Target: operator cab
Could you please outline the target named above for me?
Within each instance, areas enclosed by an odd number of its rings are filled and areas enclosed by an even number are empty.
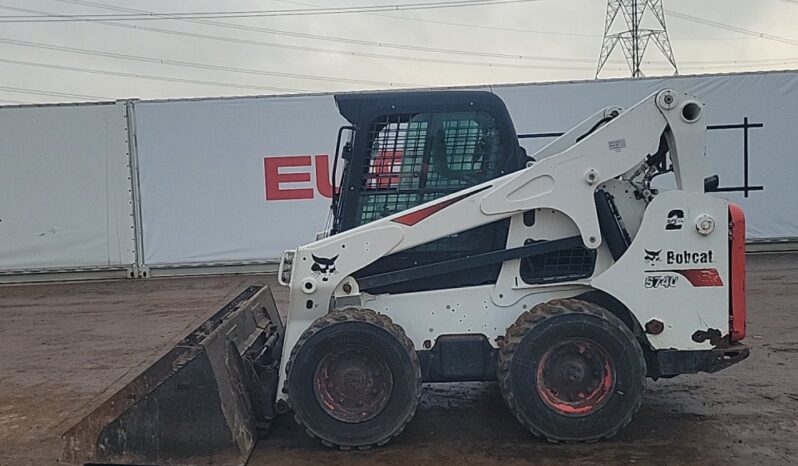
[[[352,124],[339,130],[339,143],[343,131],[351,130],[351,137],[334,161],[333,180],[339,163],[343,164],[340,189],[334,189],[332,234],[348,230],[523,168],[527,160],[525,151],[519,144],[509,113],[500,98],[490,92],[472,91],[422,91],[343,94],[335,96],[339,112]],[[360,272],[365,275],[442,261],[505,248],[509,221],[505,220],[458,233],[379,260]],[[461,286],[478,284],[494,279],[499,269],[499,264],[447,277],[447,286]],[[411,288],[418,289],[418,284],[411,284]]]
[[[340,112],[350,123],[354,134],[342,154],[345,163],[340,192],[335,198],[335,232],[345,231],[522,168],[527,160],[518,142],[512,121],[503,102],[492,93],[475,91],[423,91],[419,92],[403,92],[344,94],[334,96]]]

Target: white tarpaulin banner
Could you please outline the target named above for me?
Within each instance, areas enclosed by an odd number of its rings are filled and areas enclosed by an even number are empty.
[[[0,108],[0,272],[45,270],[97,269],[129,266],[135,263],[135,250],[125,103]]]
[[[321,230],[329,209],[329,165],[338,127],[347,122],[337,112],[332,96],[306,96],[140,103],[136,107],[137,135],[143,230],[144,262],[148,265],[233,262],[278,258],[285,248],[313,240],[317,231]]]
[[[323,227],[329,212],[329,172],[338,127],[347,123],[338,115],[332,95],[134,102],[140,171],[130,171],[125,103],[10,107],[0,111],[0,272],[118,268],[136,264],[136,237],[142,247],[140,261],[149,266],[186,264],[241,263],[274,259],[285,249],[311,241]],[[530,154],[598,109],[610,105],[627,106],[662,88],[670,87],[698,95],[707,102],[707,173],[720,175],[722,194],[746,209],[750,239],[798,238],[798,190],[795,186],[798,108],[798,72],[775,72],[657,79],[592,81],[492,87],[506,102],[524,146]],[[141,229],[134,223],[130,176],[140,179]]]
[[[277,258],[284,249],[314,240],[315,233],[323,228],[329,211],[329,169],[338,127],[346,123],[337,113],[332,95],[149,102],[135,104],[142,199],[144,262],[149,265],[240,262]],[[592,81],[492,87],[506,102],[524,146],[532,153],[600,108],[611,105],[627,106],[666,86],[698,95],[708,103],[707,175],[720,175],[722,194],[743,207],[748,217],[748,235],[754,239],[798,237],[798,203],[792,202],[798,193],[793,178],[796,171],[795,149],[798,145],[798,134],[794,129],[798,114],[798,72],[782,72],[656,79]]]
[[[735,75],[568,83],[504,87],[497,87],[493,90],[506,102],[519,135],[528,137],[521,139],[530,154],[554,138],[537,136],[566,131],[592,113],[609,105],[629,106],[650,94],[667,87],[698,96],[707,103],[707,175],[718,174],[723,191],[718,194],[743,207],[747,218],[747,232],[750,239],[798,237],[798,202],[798,189],[793,178],[798,171],[798,133],[795,128],[798,117],[798,72],[779,72]]]
[[[277,258],[284,249],[314,240],[315,232],[323,228],[329,209],[329,169],[338,127],[347,123],[337,113],[332,95],[149,102],[135,104],[142,199],[144,262],[149,265],[254,261]],[[708,143],[706,175],[719,174],[723,190],[720,194],[743,206],[748,217],[748,235],[755,239],[798,237],[798,190],[795,186],[798,108],[798,72],[763,73],[633,80],[618,80],[503,86],[491,88],[506,102],[523,143],[530,154],[599,109],[611,105],[627,106],[662,88],[669,87],[697,95],[707,102]]]

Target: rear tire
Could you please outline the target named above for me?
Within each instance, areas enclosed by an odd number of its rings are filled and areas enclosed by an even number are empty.
[[[349,308],[332,312],[316,320],[302,335],[293,349],[287,367],[288,401],[294,411],[297,422],[304,426],[308,434],[321,440],[324,445],[344,449],[367,449],[376,445],[383,445],[400,433],[412,418],[418,405],[421,391],[421,368],[413,345],[400,326],[393,323],[388,317],[366,309]]]
[[[562,299],[540,304],[521,315],[507,331],[505,340],[499,352],[498,377],[501,391],[509,408],[518,420],[534,434],[553,442],[566,441],[589,442],[611,437],[628,424],[640,406],[645,388],[646,367],[643,352],[634,335],[622,321],[605,309],[592,303],[576,299]]]

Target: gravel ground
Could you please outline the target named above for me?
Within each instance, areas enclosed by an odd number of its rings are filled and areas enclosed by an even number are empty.
[[[495,383],[426,384],[420,408],[405,432],[385,447],[363,452],[343,452],[324,448],[304,434],[288,415],[278,419],[269,438],[259,443],[248,464],[422,464],[426,463],[511,464],[785,464],[798,463],[798,311],[798,254],[749,255],[748,283],[749,335],[745,342],[753,348],[751,358],[721,373],[684,376],[669,380],[650,381],[642,408],[629,426],[614,439],[590,445],[551,445],[528,434],[507,411]],[[274,283],[271,276],[215,277],[1,286],[0,291],[0,465],[57,464],[60,434],[114,392],[224,303],[228,297],[250,283]],[[278,288],[278,306],[285,306],[285,291]]]

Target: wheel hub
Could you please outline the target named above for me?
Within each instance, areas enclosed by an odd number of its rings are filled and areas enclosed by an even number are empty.
[[[317,366],[314,376],[314,393],[322,409],[335,419],[349,423],[357,423],[364,422],[377,416],[385,407],[393,391],[393,381],[391,372],[384,358],[373,350],[361,345],[345,345],[334,349],[324,356]]]
[[[568,358],[563,364],[561,376],[564,381],[573,384],[582,384],[587,374],[586,373],[589,369],[583,360],[575,358]]]
[[[540,361],[536,373],[536,385],[538,393],[547,406],[557,412],[568,415],[586,415],[600,408],[609,398],[615,383],[614,365],[606,350],[599,344],[587,338],[571,338],[558,343],[545,352]]]

